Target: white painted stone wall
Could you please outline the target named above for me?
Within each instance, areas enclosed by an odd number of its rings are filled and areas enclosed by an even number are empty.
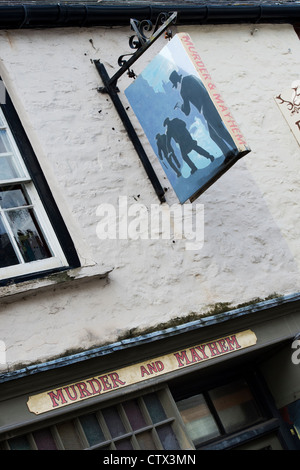
[[[277,107],[274,97],[299,77],[300,42],[290,25],[236,25],[232,26],[210,26],[180,28],[190,34],[214,81],[241,128],[253,152],[240,161],[193,204],[204,204],[205,222],[203,248],[191,251],[186,250],[186,240],[99,240],[96,231],[99,218],[96,214],[98,206],[107,202],[118,208],[119,196],[126,197],[129,205],[138,202],[149,208],[159,202],[109,98],[96,92],[101,82],[92,61],[101,58],[111,76],[117,68],[117,57],[130,51],[128,46],[129,28],[113,28],[0,31],[0,71],[33,145],[84,264],[99,272],[114,266],[108,281],[95,279],[65,287],[55,287],[17,295],[2,297],[0,308],[0,340],[5,343],[7,364],[0,366],[1,370],[46,360],[82,348],[89,348],[113,341],[134,328],[144,329],[192,313],[204,314],[217,302],[230,302],[232,306],[276,293],[282,295],[300,291],[300,235],[300,148]],[[140,130],[139,134],[164,186],[168,187],[167,204],[178,202]],[[162,37],[140,60],[133,68],[137,74],[166,43]],[[121,93],[131,82],[125,75],[119,82]]]

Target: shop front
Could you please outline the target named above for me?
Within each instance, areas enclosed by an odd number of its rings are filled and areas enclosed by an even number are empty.
[[[299,449],[299,419],[300,379],[297,350],[298,344],[297,335],[300,329],[299,298],[295,296],[283,299],[263,302],[251,307],[234,310],[198,321],[117,343],[101,348],[3,375],[1,380],[0,431],[1,450],[29,449],[44,450],[64,449],[69,450],[92,449],[99,450],[216,450],[237,449],[258,450]]]

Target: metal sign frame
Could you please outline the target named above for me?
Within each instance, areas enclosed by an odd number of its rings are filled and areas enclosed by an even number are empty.
[[[151,21],[147,20],[140,22],[131,18],[130,23],[132,28],[136,34],[130,38],[129,43],[130,47],[138,50],[132,54],[127,54],[120,56],[118,62],[120,69],[110,78],[103,63],[99,60],[94,60],[94,64],[102,80],[104,86],[98,88],[98,92],[109,95],[119,115],[139,157],[160,201],[165,203],[165,192],[156,174],[142,145],[123,105],[118,95],[119,90],[117,86],[118,79],[127,71],[129,77],[134,78],[135,74],[130,68],[141,56],[167,29],[171,24],[175,24],[177,17],[177,12],[171,13],[162,13],[158,15],[153,34],[148,39],[144,31],[151,31],[153,27]],[[124,60],[125,55],[131,55],[131,59]],[[171,33],[167,31],[166,38],[171,37]],[[159,27],[160,21],[163,24]]]

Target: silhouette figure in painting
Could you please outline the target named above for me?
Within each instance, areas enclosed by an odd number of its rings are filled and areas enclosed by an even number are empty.
[[[235,155],[236,146],[231,136],[225,126],[215,106],[210,97],[208,92],[200,79],[194,75],[190,75],[183,77],[173,70],[169,78],[173,85],[173,88],[177,88],[181,83],[180,92],[183,102],[180,108],[184,114],[188,116],[190,114],[192,105],[202,114],[207,123],[209,134],[211,138],[221,150],[224,156],[228,158]]]
[[[171,168],[173,169],[177,176],[178,177],[182,176],[180,170],[179,172],[180,164],[171,145],[167,146],[167,138],[166,134],[157,134],[156,136],[158,152],[158,155],[161,160],[165,159],[168,163]]]
[[[186,127],[186,123],[180,119],[176,118],[172,119],[166,118],[163,126],[167,128],[166,132],[166,136],[167,150],[171,149],[171,141],[172,139],[179,145],[182,157],[182,158],[188,165],[191,169],[191,175],[198,169],[188,155],[192,150],[212,161],[215,158],[204,149],[198,145],[197,141],[193,139],[191,135]]]

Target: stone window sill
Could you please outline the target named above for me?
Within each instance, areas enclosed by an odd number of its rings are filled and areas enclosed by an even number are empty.
[[[91,266],[85,266],[77,268],[61,271],[33,280],[9,284],[0,288],[0,298],[6,301],[14,300],[19,296],[23,297],[32,294],[38,293],[55,288],[66,287],[70,285],[79,284],[99,279],[105,279],[113,269],[113,267],[95,265]]]

